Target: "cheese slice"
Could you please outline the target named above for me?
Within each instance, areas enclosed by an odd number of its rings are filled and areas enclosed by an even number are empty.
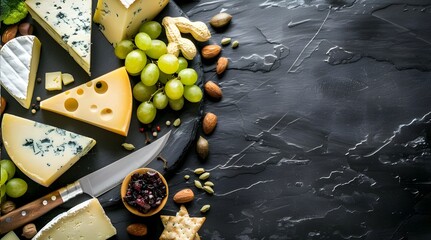
[[[7,42],[0,50],[0,83],[23,107],[29,109],[31,103],[39,61],[41,44],[37,37],[30,35],[17,37]]]
[[[127,136],[131,118],[132,110],[132,93],[130,81],[127,72],[124,67],[120,68],[88,82],[47,99],[40,102],[41,109],[47,110],[73,118],[125,136]]]
[[[94,14],[93,21],[99,24],[99,28],[110,43],[115,44],[124,39],[128,39],[133,38],[138,31],[140,26],[143,22],[151,20],[157,16],[169,2],[169,0],[98,0],[96,9]]]
[[[62,73],[61,76],[61,80],[62,78],[63,85],[67,85],[75,81],[74,80],[74,79],[72,75],[68,73]]]
[[[62,73],[60,72],[49,72],[45,73],[45,89],[49,91],[58,90],[62,90]]]
[[[73,239],[104,240],[116,235],[116,230],[99,202],[96,198],[92,198],[77,205],[66,212],[59,214],[49,222],[41,229],[38,232],[33,238],[33,240],[62,239]]]
[[[46,30],[51,37],[61,45],[86,72],[90,75],[91,47],[92,6],[92,0],[26,0],[25,2],[32,17],[34,19]]]
[[[11,159],[19,169],[31,179],[40,184],[47,187],[51,184],[83,156],[96,144],[95,140],[69,131],[9,114],[4,114],[1,127],[2,133],[3,143],[8,154]]]

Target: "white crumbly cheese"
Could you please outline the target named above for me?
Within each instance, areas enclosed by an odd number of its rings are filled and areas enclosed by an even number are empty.
[[[96,144],[96,140],[62,129],[33,121],[10,114],[4,114],[2,122],[2,131],[3,143],[10,158],[21,171],[34,181],[46,187],[51,184],[83,156]]]
[[[26,4],[31,15],[63,48],[67,50],[77,63],[90,75],[91,49],[91,36],[92,14],[92,0],[26,0]]]
[[[159,14],[168,3],[170,0],[98,0],[97,6],[93,18],[94,22],[98,23],[100,29],[110,43],[115,44],[124,39],[129,39],[133,37],[139,29],[140,25],[144,22],[151,20]]]
[[[65,239],[105,240],[115,235],[116,235],[116,230],[105,213],[97,198],[93,198],[77,205],[66,212],[58,215],[42,228],[33,238],[33,240],[45,240],[50,239],[54,240],[61,239]]]
[[[33,94],[35,81],[39,62],[41,44],[37,37],[30,35],[17,37],[7,42],[0,50],[0,83],[22,106],[28,109],[30,106]]]

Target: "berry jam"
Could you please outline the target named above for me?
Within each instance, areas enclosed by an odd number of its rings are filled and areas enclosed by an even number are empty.
[[[151,209],[156,208],[160,205],[164,197],[166,197],[166,187],[162,180],[157,172],[149,171],[143,174],[137,173],[133,174],[129,183],[128,188],[126,194],[123,199],[127,203],[135,208],[142,213],[148,213]]]

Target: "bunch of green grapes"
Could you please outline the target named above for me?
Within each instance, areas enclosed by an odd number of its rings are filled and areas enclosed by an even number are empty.
[[[17,198],[20,197],[25,194],[28,188],[28,186],[24,179],[14,177],[14,176],[16,169],[14,163],[10,160],[5,159],[0,161],[0,193],[2,201],[3,203],[3,199],[7,196],[6,195],[13,198]]]
[[[158,109],[164,109],[168,106],[177,112],[183,108],[185,100],[194,103],[200,102],[203,96],[203,93],[200,87],[196,85],[198,78],[197,72],[192,68],[188,68],[188,61],[183,57],[178,57],[172,54],[167,53],[167,44],[158,38],[163,30],[161,24],[155,21],[149,21],[142,24],[138,32],[133,40],[124,40],[118,43],[115,47],[115,53],[118,58],[125,60],[125,67],[128,73],[132,76],[140,76],[140,80],[133,88],[133,95],[135,99],[141,102],[137,109],[137,115],[138,119],[141,123],[148,124],[154,120]]]

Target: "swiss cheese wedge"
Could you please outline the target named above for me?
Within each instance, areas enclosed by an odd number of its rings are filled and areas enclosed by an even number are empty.
[[[130,81],[127,73],[124,67],[120,68],[88,82],[42,101],[40,104],[41,109],[51,111],[81,121],[88,123],[124,136],[127,136],[131,118],[133,101]]]
[[[69,131],[9,114],[4,114],[1,127],[3,143],[8,154],[11,159],[19,169],[31,179],[40,184],[47,187],[51,184],[83,156],[96,144],[95,140]]]

